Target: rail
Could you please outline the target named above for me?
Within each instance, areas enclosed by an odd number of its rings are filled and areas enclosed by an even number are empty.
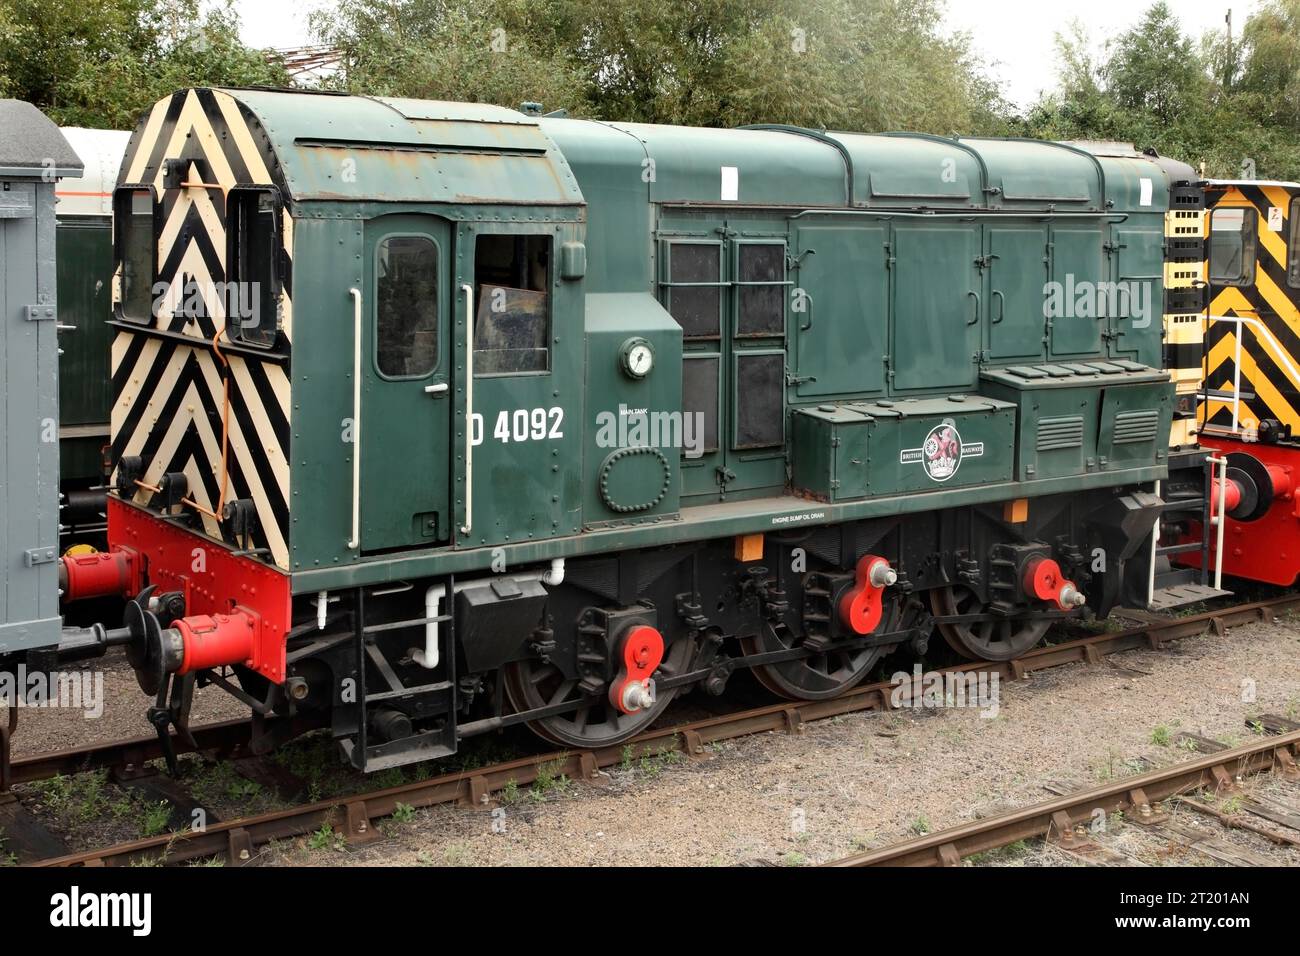
[[[800,733],[807,722],[858,712],[908,708],[915,686],[887,681],[858,687],[835,699],[808,701],[786,701],[650,731],[622,744],[591,750],[550,752],[484,767],[209,825],[206,830],[177,832],[39,861],[43,866],[122,865],[145,861],[174,863],[222,854],[235,864],[251,861],[256,845],[330,828],[352,842],[367,842],[380,836],[374,820],[393,814],[400,807],[422,807],[450,803],[481,808],[495,793],[511,787],[528,787],[544,773],[597,783],[602,768],[621,764],[630,752],[634,756],[681,752],[692,758],[704,755],[707,744],[765,732]],[[1005,678],[1019,680],[1036,671],[1071,663],[1096,663],[1105,655],[1140,648],[1159,649],[1169,642],[1248,623],[1271,620],[1278,613],[1300,610],[1300,595],[1290,594],[1269,600],[1230,606],[1204,613],[1045,646],[1007,662],[973,662],[942,669],[941,674],[997,673]],[[65,773],[75,756],[66,752],[52,762],[40,755],[14,762],[15,780],[40,779],[42,769]],[[228,727],[220,735],[238,736],[238,728]],[[209,728],[194,731],[201,742]],[[154,741],[136,741],[153,751]],[[87,761],[103,767],[103,759]]]

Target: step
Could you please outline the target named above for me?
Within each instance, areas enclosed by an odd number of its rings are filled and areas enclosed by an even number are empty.
[[[1150,610],[1162,611],[1223,597],[1230,596],[1232,592],[1198,584],[1182,584],[1156,590],[1148,606]]]
[[[1199,584],[1201,580],[1201,574],[1199,568],[1180,568],[1164,571],[1158,571],[1155,577],[1154,586],[1154,591],[1163,591],[1174,587],[1186,585]]]
[[[1173,554],[1178,554],[1198,552],[1203,549],[1203,542],[1187,542],[1181,544],[1165,546],[1158,546],[1156,549],[1157,556],[1165,556]]]

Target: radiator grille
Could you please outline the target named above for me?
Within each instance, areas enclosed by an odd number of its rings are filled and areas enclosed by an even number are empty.
[[[1159,422],[1159,412],[1153,409],[1148,410],[1121,412],[1116,415],[1113,442],[1117,444],[1148,442],[1154,441],[1157,435]]]
[[[1036,451],[1041,452],[1080,447],[1083,441],[1083,419],[1079,416],[1042,419],[1038,424]]]

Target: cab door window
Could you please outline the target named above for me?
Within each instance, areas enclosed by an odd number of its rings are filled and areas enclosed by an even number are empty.
[[[376,360],[379,373],[389,379],[423,378],[438,366],[438,248],[431,238],[423,236],[388,236],[376,248]]]

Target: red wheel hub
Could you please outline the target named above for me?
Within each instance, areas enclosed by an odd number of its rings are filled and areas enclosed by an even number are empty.
[[[1029,595],[1042,601],[1054,602],[1060,610],[1072,610],[1082,603],[1080,593],[1073,582],[1066,579],[1057,562],[1049,558],[1033,558],[1027,566],[1023,581],[1024,590]]]
[[[628,628],[619,641],[616,656],[616,662],[620,669],[610,688],[609,697],[611,704],[622,713],[629,714],[639,712],[654,703],[654,688],[651,676],[662,662],[666,650],[661,633],[654,627],[642,624],[634,624]]]
[[[897,579],[886,558],[873,555],[865,555],[856,563],[855,584],[840,598],[839,611],[842,623],[857,635],[871,634],[879,624],[883,614],[883,593],[886,585]]]

